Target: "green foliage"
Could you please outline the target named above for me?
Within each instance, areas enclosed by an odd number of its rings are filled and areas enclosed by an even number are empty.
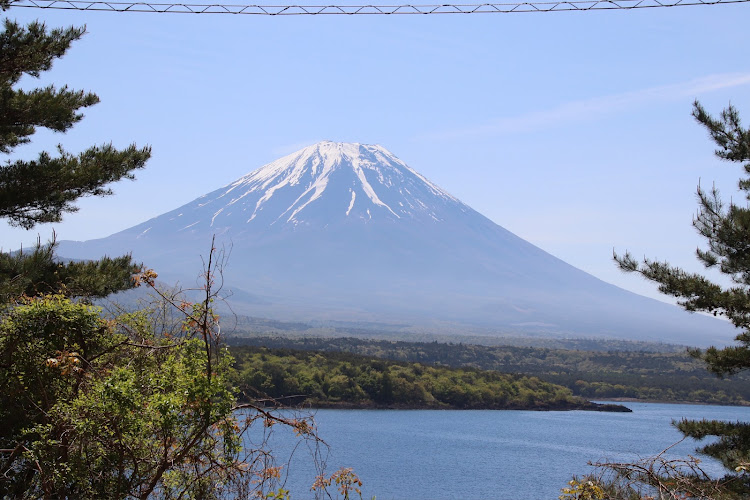
[[[716,435],[718,439],[700,448],[699,452],[717,459],[728,469],[737,471],[750,462],[750,425],[742,422],[727,422],[703,420],[699,421],[682,420],[676,423],[676,427],[686,436],[699,440]]]
[[[561,490],[562,493],[559,497],[560,500],[602,500],[606,498],[604,489],[598,482],[591,480],[580,480],[574,479],[569,482],[569,486]]]
[[[15,450],[3,466],[0,496],[18,498],[58,497],[63,498],[101,498],[144,497],[157,490],[165,497],[168,492],[201,498],[216,497],[232,471],[239,470],[240,437],[233,413],[234,393],[226,378],[232,361],[224,350],[215,354],[212,376],[208,376],[204,341],[193,334],[178,340],[155,336],[140,312],[111,321],[103,320],[98,309],[57,295],[29,299],[9,311],[0,324],[0,358],[4,364],[0,374],[0,392],[6,396],[0,412],[0,447]]]
[[[0,409],[3,433],[0,437],[0,448],[14,448],[18,437],[25,435],[34,427],[49,422],[48,414],[59,398],[74,398],[84,380],[81,375],[89,372],[88,367],[80,364],[85,360],[95,360],[121,341],[100,317],[98,311],[84,304],[75,304],[60,296],[51,296],[41,299],[26,299],[24,304],[10,309],[0,323],[0,358],[3,368],[0,372],[0,391],[4,396],[4,403]],[[30,443],[36,440],[32,437],[26,440]]]
[[[73,42],[84,34],[86,28],[73,28],[48,30],[43,23],[33,22],[25,27],[5,18],[4,28],[0,35],[0,128],[0,153],[9,154],[17,146],[28,142],[38,126],[64,133],[83,117],[80,109],[96,104],[99,100],[95,94],[50,86],[29,91],[14,88],[23,75],[39,77],[40,73],[50,69],[54,60],[63,56]],[[0,167],[0,216],[8,219],[11,224],[30,229],[39,223],[60,222],[63,213],[77,211],[73,202],[83,196],[104,196],[112,193],[105,185],[123,178],[133,178],[132,171],[143,167],[150,156],[150,148],[138,149],[133,145],[123,150],[117,150],[110,144],[91,148],[77,155],[66,152],[60,146],[56,157],[42,151],[36,160],[29,161],[15,160]]]
[[[56,260],[54,254],[55,244],[52,242],[44,245],[40,243],[30,251],[21,251],[13,253],[0,253],[0,303],[10,303],[17,297],[61,292],[69,296],[92,298],[101,298],[116,292],[128,289],[133,286],[132,277],[139,270],[140,266],[134,265],[128,256],[114,258],[106,257],[96,261],[67,262],[63,263]]]
[[[750,367],[750,246],[750,207],[736,204],[732,201],[727,206],[714,186],[709,192],[698,186],[699,210],[692,224],[707,241],[707,249],[697,249],[697,256],[707,269],[716,269],[731,279],[735,286],[726,288],[712,282],[701,274],[689,273],[665,263],[646,259],[640,264],[629,254],[615,257],[622,270],[636,272],[658,284],[660,292],[677,298],[679,304],[689,311],[699,311],[725,316],[738,328],[742,330],[736,337],[739,345],[722,349],[710,348],[705,352],[694,351],[694,355],[703,358],[711,371],[719,375],[734,374]],[[731,106],[723,111],[720,119],[714,119],[696,101],[692,115],[705,127],[718,146],[716,153],[720,158],[734,162],[742,163],[746,174],[750,174],[750,131],[742,128],[737,110]],[[750,200],[750,177],[739,179],[738,188],[745,193],[746,199]]]
[[[237,360],[237,378],[235,383],[248,400],[269,398],[289,404],[305,404],[314,406],[420,408],[503,409],[553,409],[594,408],[591,404],[572,395],[570,390],[535,378],[467,368],[457,369],[413,363],[395,362],[342,353],[328,353],[243,346],[232,348],[232,353]]]
[[[64,212],[75,212],[78,208],[72,203],[82,196],[103,196],[112,194],[112,190],[103,186],[123,178],[133,179],[132,170],[143,167],[150,156],[150,149],[137,149],[134,145],[122,150],[117,150],[110,143],[105,145],[92,147],[76,155],[66,152],[59,146],[57,158],[43,151],[36,160],[28,161],[18,160],[7,164],[0,169],[0,216],[8,219],[11,224],[29,229],[40,223],[60,222]]]
[[[339,352],[399,361],[454,367],[466,367],[535,376],[545,381],[567,387],[575,395],[590,399],[632,398],[642,400],[691,402],[744,405],[750,404],[750,375],[741,374],[732,379],[720,379],[706,372],[703,362],[683,352],[613,351],[608,352],[504,346],[494,347],[462,343],[414,342],[363,339],[347,337],[337,338],[321,338],[278,336],[247,336],[227,339],[235,345],[250,345],[280,348]]]
[[[4,22],[4,30],[0,38],[0,84],[3,112],[0,121],[0,152],[9,153],[18,145],[28,143],[37,126],[45,127],[63,133],[84,116],[77,110],[98,103],[96,94],[72,91],[64,87],[59,90],[52,86],[27,92],[13,89],[24,74],[38,78],[42,72],[50,70],[54,60],[63,56],[73,42],[81,38],[85,32],[85,28],[54,29],[48,32],[43,23],[34,22],[24,27],[7,19]]]
[[[38,127],[64,133],[83,118],[82,109],[97,103],[100,99],[93,93],[49,86],[28,91],[15,88],[23,76],[36,78],[51,68],[54,61],[64,55],[72,43],[82,37],[86,28],[47,29],[43,23],[33,22],[25,26],[4,18],[0,39],[0,154],[10,154],[18,146],[28,143]],[[121,150],[107,144],[92,147],[78,154],[67,153],[60,145],[56,156],[42,151],[34,161],[10,160],[0,166],[0,215],[12,225],[30,229],[39,223],[60,222],[64,213],[77,211],[74,201],[85,196],[102,196],[112,194],[109,184],[123,178],[132,179],[134,170],[143,168],[150,155],[150,148],[137,148],[133,145]],[[21,295],[62,292],[72,296],[99,297],[131,287],[130,278],[136,267],[129,257],[107,258],[95,263],[56,264],[53,258],[54,242],[47,245],[38,244],[34,251],[12,254],[0,253],[0,302],[7,303]],[[5,11],[11,3],[2,2],[0,8]]]
[[[238,404],[231,355],[221,343],[218,318],[212,311],[212,260],[209,256],[203,302],[195,304],[156,291],[163,299],[153,306],[105,320],[100,309],[60,294],[21,298],[0,313],[0,392],[4,399],[0,411],[0,498],[82,498],[185,498],[204,499],[260,497],[271,491],[281,494],[281,467],[274,466],[272,453],[264,443],[277,423],[300,438],[319,442],[310,418],[291,418],[271,413],[254,403]],[[183,318],[180,324],[158,322],[166,305]],[[137,275],[134,282],[153,287],[156,276],[152,270]],[[245,432],[254,426],[262,427],[262,439],[245,442]]]

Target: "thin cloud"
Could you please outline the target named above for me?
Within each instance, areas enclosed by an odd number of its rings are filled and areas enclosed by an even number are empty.
[[[547,110],[535,111],[512,117],[500,118],[482,125],[440,133],[430,134],[428,138],[452,138],[499,135],[509,133],[530,132],[565,123],[589,120],[602,115],[628,109],[656,101],[671,101],[728,88],[736,87],[750,84],[750,73],[730,73],[713,75],[681,83],[655,87],[618,94],[565,103]]]

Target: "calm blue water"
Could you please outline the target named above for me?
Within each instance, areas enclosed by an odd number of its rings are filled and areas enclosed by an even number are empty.
[[[362,410],[319,410],[314,413],[320,436],[328,443],[329,450],[322,449],[328,474],[341,467],[353,467],[363,482],[363,498],[427,500],[453,499],[556,499],[573,474],[583,474],[591,470],[586,462],[601,460],[630,460],[657,454],[682,437],[670,424],[673,419],[697,418],[750,421],[750,408],[640,403],[627,403],[634,413],[499,411]],[[292,492],[292,500],[314,498],[309,489],[315,475],[308,446],[299,445],[287,468],[289,473],[286,485]],[[277,441],[271,444],[279,454],[280,464],[288,458],[291,435],[276,434]],[[669,456],[685,456],[695,450],[696,442],[687,440],[670,451]],[[721,466],[704,462],[708,469],[720,474]]]

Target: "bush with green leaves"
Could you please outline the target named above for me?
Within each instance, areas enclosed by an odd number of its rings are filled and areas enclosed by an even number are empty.
[[[104,320],[99,309],[58,295],[27,298],[7,312],[0,323],[0,356],[4,363],[0,375],[0,390],[7,398],[0,411],[1,447],[13,450],[4,461],[0,491],[5,498],[114,498],[182,495],[197,498],[214,498],[248,469],[242,458],[241,435],[233,411],[235,395],[226,377],[232,360],[222,349],[212,353],[212,373],[207,373],[206,342],[186,325],[185,334],[178,337],[156,336],[144,310],[112,320]]]

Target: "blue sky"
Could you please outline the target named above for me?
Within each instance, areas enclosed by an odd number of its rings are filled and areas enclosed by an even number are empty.
[[[381,144],[437,184],[499,224],[562,259],[606,281],[657,298],[654,287],[616,269],[611,260],[612,248],[668,261],[698,271],[693,249],[701,243],[691,226],[697,183],[715,183],[727,197],[738,199],[735,185],[741,168],[718,162],[706,133],[689,117],[694,98],[716,114],[731,101],[750,122],[749,4],[622,11],[475,15],[266,17],[219,15],[144,14],[12,9],[6,14],[23,22],[38,18],[53,26],[86,24],[89,33],[39,81],[23,80],[25,87],[53,83],[94,91],[102,99],[70,133],[63,135],[40,131],[31,145],[17,149],[11,158],[27,158],[60,142],[71,152],[102,142],[150,144],[155,155],[135,181],[116,184],[114,197],[88,199],[62,223],[26,231],[0,226],[0,241],[5,249],[47,238],[54,227],[59,239],[83,240],[107,236],[190,201],[282,155],[323,139]]]

